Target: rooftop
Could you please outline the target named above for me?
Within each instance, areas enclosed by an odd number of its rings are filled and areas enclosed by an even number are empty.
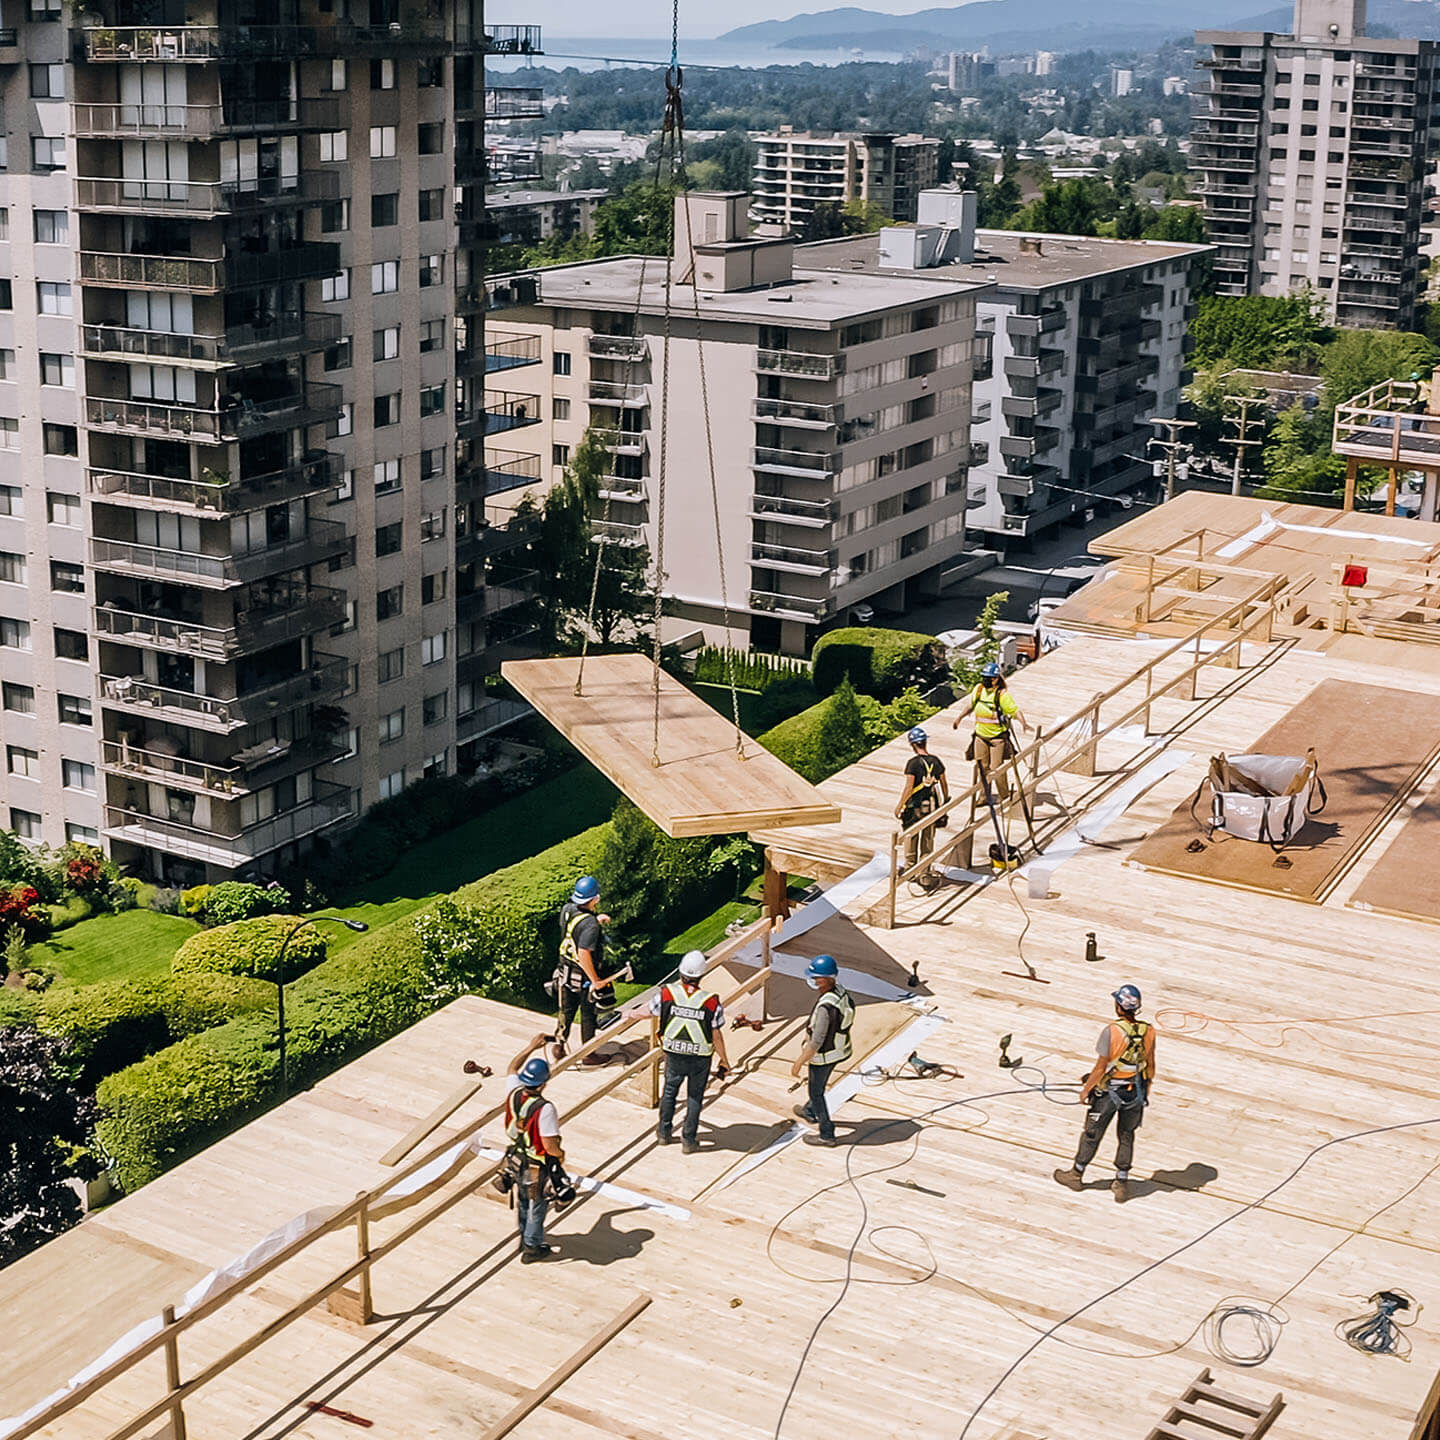
[[[805,245],[796,250],[797,267],[838,270],[853,274],[913,274],[916,278],[998,285],[1002,289],[1039,290],[1206,253],[1213,247],[1157,241],[1130,241],[1062,235],[1036,235],[1019,232],[981,229],[976,231],[976,260],[971,263],[949,262],[926,270],[898,272],[879,268],[879,233]],[[1039,253],[1023,244],[1039,240]]]
[[[602,188],[564,191],[542,190],[498,191],[487,191],[485,203],[487,209],[521,208],[537,205],[587,200],[600,201],[608,196],[608,190]]]

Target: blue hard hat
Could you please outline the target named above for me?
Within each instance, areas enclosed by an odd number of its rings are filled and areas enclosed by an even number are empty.
[[[1121,1009],[1132,1013],[1140,1009],[1142,1001],[1140,989],[1132,984],[1127,984],[1122,986],[1113,993],[1112,998]]]
[[[921,727],[918,726],[913,728],[908,732],[907,739],[913,745],[922,746],[928,743],[928,736],[926,731]]]
[[[986,663],[982,668],[980,673],[982,679],[999,679],[1002,674],[1001,668],[998,663],[992,661]]]
[[[585,904],[597,898],[600,892],[599,883],[595,876],[587,875],[580,878],[575,884],[571,897],[572,904]]]
[[[526,1061],[518,1072],[518,1077],[524,1088],[537,1089],[545,1085],[550,1078],[550,1067],[545,1059],[535,1056]]]
[[[814,957],[807,966],[806,975],[810,978],[834,978],[838,976],[838,966],[835,958],[827,954],[822,954]]]

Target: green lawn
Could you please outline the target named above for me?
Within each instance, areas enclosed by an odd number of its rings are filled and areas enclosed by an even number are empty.
[[[75,986],[116,979],[142,979],[166,973],[174,950],[200,928],[194,920],[138,909],[118,914],[98,916],[76,924],[56,934],[52,940],[30,947],[29,962],[35,966],[56,971],[56,985]]]

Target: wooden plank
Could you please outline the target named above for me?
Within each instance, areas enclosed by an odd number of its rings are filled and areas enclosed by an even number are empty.
[[[1285,849],[1283,867],[1269,846],[1219,834],[1208,842],[1184,801],[1168,821],[1133,852],[1129,860],[1147,869],[1317,902],[1435,756],[1440,735],[1440,699],[1432,695],[1330,679],[1313,689],[1285,718],[1242,752],[1237,743],[1228,752],[1303,756],[1308,747],[1316,750],[1328,799],[1324,813],[1311,819]],[[1204,849],[1189,849],[1199,840]]]
[[[1398,834],[1370,869],[1348,903],[1356,908],[1431,922],[1440,922],[1440,888],[1435,883],[1436,866],[1440,853],[1440,789],[1435,789],[1415,809]]]
[[[631,654],[591,657],[585,663],[583,695],[575,695],[578,659],[564,658],[505,662],[504,678],[668,835],[678,837],[839,822],[842,813],[812,786],[753,741],[746,741],[743,758],[737,751],[733,724],[667,674],[660,674],[659,764],[653,763],[653,668],[646,656]]]
[[[396,1165],[408,1155],[475,1095],[483,1085],[484,1077],[477,1077],[458,1088],[439,1106],[415,1126],[393,1147],[380,1157],[380,1164],[389,1167]]]

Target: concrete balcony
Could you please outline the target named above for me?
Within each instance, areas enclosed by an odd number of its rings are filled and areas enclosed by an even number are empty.
[[[601,500],[615,503],[636,504],[647,503],[649,498],[648,483],[642,479],[634,479],[611,476],[602,476],[599,481],[598,495]]]
[[[101,765],[107,772],[130,778],[134,777],[193,792],[233,796],[243,795],[274,779],[284,770],[290,773],[338,758],[344,752],[341,746],[318,737],[300,741],[267,741],[235,756],[230,764],[213,764],[163,750],[147,749],[124,740],[101,742]]]
[[[602,449],[611,454],[639,458],[648,453],[648,437],[642,432],[614,429],[593,429],[591,432],[597,443]]]
[[[587,346],[588,354],[593,359],[634,363],[643,362],[649,358],[648,340],[642,336],[627,336],[592,334],[588,337]]]
[[[752,542],[750,560],[752,566],[785,572],[821,577],[828,575],[835,565],[832,552],[825,550],[815,550]]]
[[[113,324],[86,324],[81,326],[81,349],[88,357],[123,362],[139,359],[211,369],[260,363],[268,359],[315,353],[340,339],[344,319],[336,313],[298,313],[266,326],[234,326],[221,335],[201,335],[149,330]]]
[[[176,438],[214,444],[234,442],[269,433],[326,423],[339,417],[343,392],[338,385],[310,381],[301,393],[257,401],[233,396],[225,409],[213,410],[196,405],[86,396],[86,423],[94,430],[153,438]]]
[[[469,18],[457,16],[455,29],[456,47],[462,49],[477,49],[487,55],[540,55],[544,53],[541,47],[541,27],[537,25],[507,25],[487,24],[480,27],[473,26]]]
[[[257,652],[291,640],[319,634],[344,621],[346,612],[345,592],[323,587],[313,587],[301,593],[294,604],[277,609],[237,607],[237,624],[229,627],[210,627],[193,621],[128,610],[113,602],[93,608],[94,627],[101,637],[146,649],[194,655],[216,661],[230,661],[244,654]]]
[[[827,480],[836,473],[840,466],[839,455],[834,452],[815,452],[764,447],[756,447],[752,453],[752,468],[759,472]]]
[[[498,615],[527,603],[535,598],[539,576],[538,571],[518,569],[514,567],[494,567],[486,577],[480,609],[485,616]]]
[[[1064,307],[1055,307],[1037,315],[1021,314],[1010,314],[1006,320],[1007,332],[1013,336],[1036,337],[1065,328],[1067,316]]]
[[[519,336],[505,339],[487,340],[484,354],[484,370],[486,374],[537,364],[541,361],[541,347],[539,336]]]
[[[631,384],[607,381],[592,380],[588,387],[588,397],[591,404],[633,409],[646,407],[649,403],[649,388],[642,384]]]
[[[616,544],[628,546],[638,546],[646,543],[645,525],[602,519],[591,521],[591,533],[592,543],[602,540],[607,544]]]
[[[226,135],[263,131],[290,133],[341,129],[344,114],[338,97],[286,97],[265,100],[227,99],[224,104],[123,103],[119,104],[74,103],[71,108],[74,133],[81,138],[156,138],[206,141]]]
[[[251,177],[235,181],[149,180],[108,177],[77,177],[76,182],[76,208],[84,212],[186,216],[202,219],[243,212],[267,205],[314,205],[339,196],[339,172],[316,170],[295,174]]]
[[[840,404],[818,404],[761,398],[752,401],[752,416],[757,422],[804,429],[830,429],[844,420],[844,406]]]
[[[535,119],[543,119],[546,114],[543,89],[535,87],[487,87],[484,93],[484,118],[488,121],[501,121]]]
[[[240,555],[212,555],[93,537],[90,542],[90,563],[93,568],[112,574],[154,576],[202,588],[224,589],[325,562],[347,550],[349,537],[343,524],[311,518],[305,534],[291,541]]]
[[[298,464],[284,470],[234,481],[224,478],[195,481],[156,476],[101,467],[91,467],[87,473],[89,494],[107,503],[208,515],[234,514],[309,495],[320,494],[334,487],[339,458],[319,451]]]
[[[332,52],[334,30],[292,25],[181,25],[130,27],[86,26],[80,34],[84,57],[93,63],[209,63],[225,59],[284,58],[302,59]]]
[[[78,256],[81,283],[130,289],[148,289],[218,294],[232,288],[247,288],[290,280],[295,281],[333,275],[340,269],[340,247],[329,243],[306,243],[286,250],[256,254],[237,254],[224,259],[82,251]]]
[[[808,598],[751,589],[749,599],[752,612],[813,623],[824,620],[832,612],[833,602],[830,598]]]
[[[496,495],[538,484],[543,478],[540,456],[492,449],[486,446],[483,468],[484,492],[485,496]]]
[[[534,713],[533,708],[523,701],[504,699],[491,699],[457,717],[456,726],[456,742],[462,744],[492,733]]]
[[[484,396],[484,408],[482,412],[467,412],[457,417],[458,423],[465,425],[482,424],[485,436],[541,424],[539,396],[487,390]]]
[[[755,367],[758,372],[804,378],[832,380],[845,370],[845,358],[843,354],[816,354],[787,350],[762,348],[757,351]]]
[[[791,524],[812,529],[827,529],[834,520],[834,502],[830,500],[813,500],[793,498],[789,496],[753,493],[749,514],[752,519]]]

